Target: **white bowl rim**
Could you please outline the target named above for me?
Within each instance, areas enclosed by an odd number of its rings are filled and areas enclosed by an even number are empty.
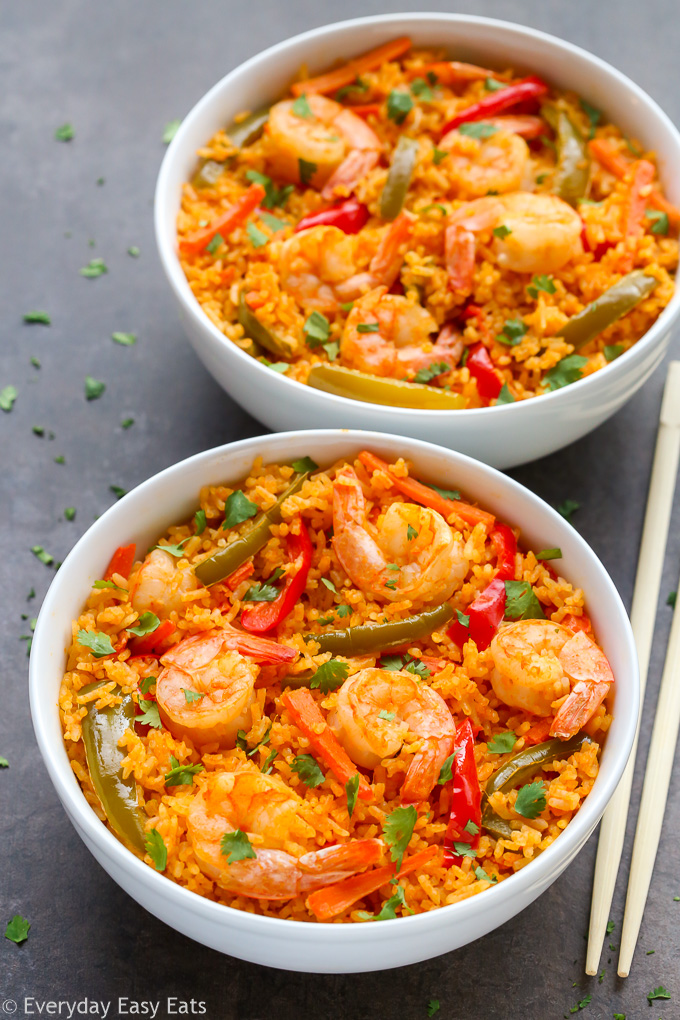
[[[54,787],[76,829],[97,847],[99,852],[158,895],[174,901],[178,908],[220,925],[228,914],[230,923],[256,932],[277,923],[282,936],[287,932],[298,935],[316,928],[314,922],[291,920],[249,913],[205,898],[157,872],[127,849],[98,818],[88,803],[74,775],[68,787],[62,783],[59,764],[53,759],[52,714],[59,706],[42,697],[41,678],[47,671],[50,649],[50,620],[59,600],[63,579],[68,576],[69,564],[82,545],[103,536],[123,505],[133,500],[144,501],[143,493],[156,483],[205,462],[206,466],[220,456],[251,451],[255,457],[262,442],[282,442],[301,438],[347,437],[348,443],[359,437],[366,443],[404,445],[404,437],[359,429],[294,430],[249,438],[204,451],[165,468],[137,486],[104,513],[74,545],[53,580],[42,605],[34,633],[29,670],[29,695],[31,716],[38,745]],[[624,718],[614,761],[607,776],[600,775],[582,807],[560,835],[538,858],[504,881],[484,891],[486,909],[501,908],[507,902],[522,895],[544,878],[579,846],[602,813],[618,785],[633,744],[639,712],[639,680],[637,652],[627,613],[617,590],[598,556],[574,529],[574,542],[589,559],[610,593],[612,610],[618,614],[634,681],[630,714]],[[565,520],[536,494],[502,472],[468,456],[421,440],[409,439],[408,457],[417,460],[418,453],[438,454],[450,463],[462,462],[494,480],[496,484],[527,498],[539,515],[547,516],[560,529]],[[476,896],[432,911],[396,919],[400,927],[395,929],[395,921],[371,922],[381,936],[407,931],[416,936],[420,928],[464,922],[480,908]],[[326,924],[324,938],[342,943],[356,937],[357,924]]]
[[[615,83],[632,92],[643,108],[660,122],[675,141],[680,162],[680,133],[661,106],[629,77],[612,65],[581,47],[545,32],[513,22],[483,16],[441,12],[406,12],[365,16],[327,24],[290,37],[252,56],[231,70],[203,95],[185,117],[167,150],[159,171],[154,198],[154,218],[156,242],[162,266],[175,295],[198,328],[206,329],[232,357],[256,366],[256,371],[272,374],[271,370],[247,354],[225,336],[210,320],[191,291],[176,253],[176,231],[167,231],[164,222],[164,211],[169,201],[168,184],[172,166],[193,121],[243,72],[274,57],[291,46],[303,42],[309,42],[338,30],[369,25],[402,26],[425,21],[486,26],[507,33],[531,38],[562,50],[565,54],[585,60],[613,78]],[[610,380],[632,368],[631,362],[643,360],[648,348],[654,347],[658,336],[680,313],[680,288],[676,285],[673,296],[651,327],[629,350],[604,367],[569,386],[526,400],[490,407],[454,409],[429,409],[396,407],[357,400],[318,390],[338,410],[367,403],[372,413],[390,421],[395,412],[415,425],[436,415],[442,423],[464,413],[468,421],[478,415],[529,415],[535,399],[554,401],[556,413],[560,402],[568,401],[572,386],[577,385],[583,397],[585,386],[592,386],[602,372],[608,372]],[[281,385],[290,387],[291,399],[308,385],[275,372]]]

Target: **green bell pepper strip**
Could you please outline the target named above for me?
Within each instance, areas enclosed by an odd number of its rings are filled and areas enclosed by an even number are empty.
[[[522,750],[508,759],[488,780],[484,792],[484,807],[481,826],[497,838],[510,838],[513,830],[507,820],[500,818],[488,803],[488,798],[499,790],[505,792],[522,784],[539,772],[542,766],[556,760],[564,760],[580,749],[590,739],[585,733],[580,733],[566,741],[553,739]]]
[[[396,219],[402,209],[408,190],[417,159],[418,149],[418,142],[414,139],[402,135],[394,151],[387,178],[384,185],[380,200],[380,214],[383,219],[390,221]]]
[[[641,301],[652,293],[660,281],[641,270],[634,270],[623,277],[615,284],[609,288],[594,302],[569,320],[557,335],[573,346],[576,351],[586,345],[604,330],[630,311]]]
[[[450,410],[457,410],[467,406],[467,399],[462,395],[434,387],[390,378],[379,377],[366,373],[336,365],[319,364],[312,367],[307,380],[308,385],[339,396],[370,403],[399,407]]]
[[[388,622],[383,624],[369,624],[307,637],[319,644],[319,651],[348,656],[365,654],[377,651],[386,651],[421,639],[429,635],[435,630],[446,625],[453,618],[453,609],[446,603],[436,608],[429,610],[405,620]]]
[[[252,143],[259,138],[269,117],[270,108],[268,107],[251,113],[238,123],[233,123],[226,133],[233,143],[240,148]]]
[[[242,291],[239,300],[238,317],[239,321],[244,330],[246,336],[265,349],[279,357],[290,359],[292,352],[292,346],[263,325],[248,306]]]
[[[271,526],[282,521],[282,504],[287,498],[298,490],[309,476],[310,471],[296,476],[291,485],[280,495],[272,506],[255,517],[251,526],[244,534],[224,548],[219,550],[196,566],[195,571],[196,576],[205,586],[210,586],[226,578],[248,559],[255,555],[267,542],[271,536]]]
[[[197,189],[211,188],[215,185],[226,169],[226,164],[215,160],[206,159],[201,161],[198,169],[194,175],[191,181],[192,186]]]
[[[586,196],[590,173],[590,161],[586,143],[580,132],[565,112],[559,109],[556,118],[557,153],[557,165],[552,188],[553,193],[571,205],[576,206],[580,200]]]
[[[133,727],[135,715],[135,703],[130,695],[124,695],[122,703],[99,710],[94,707],[96,702],[88,704],[88,712],[81,722],[87,762],[93,785],[111,827],[124,843],[143,855],[145,851],[145,817],[138,805],[135,780],[132,775],[125,780],[121,773],[121,763],[125,754],[118,745],[126,730]],[[88,685],[80,690],[80,694],[87,694],[102,686],[106,681]],[[114,688],[114,692],[119,696],[121,688]]]

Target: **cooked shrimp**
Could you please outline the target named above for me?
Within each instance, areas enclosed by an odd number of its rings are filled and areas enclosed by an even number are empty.
[[[528,146],[520,135],[511,130],[497,130],[487,138],[474,138],[453,129],[441,140],[439,147],[450,153],[446,163],[449,176],[460,198],[476,198],[487,195],[491,190],[501,194],[515,191],[521,186],[529,157]]]
[[[396,601],[406,598],[427,603],[444,603],[462,583],[468,571],[468,561],[464,554],[462,539],[436,511],[410,503],[393,502],[373,525],[367,521],[364,493],[352,467],[346,465],[337,472],[333,485],[333,546],[343,568],[354,583],[361,589],[384,601]]]
[[[233,773],[217,772],[208,775],[195,796],[187,816],[188,834],[199,868],[223,889],[256,899],[286,900],[343,879],[378,861],[382,853],[382,842],[377,839],[357,840],[307,853],[297,858],[282,848],[297,837],[312,837],[315,831],[298,815],[303,801],[278,778],[246,770]],[[228,863],[229,850],[223,851],[221,845],[224,835],[238,830],[261,838],[252,840],[255,857]]]
[[[309,95],[300,106],[301,100],[285,100],[272,106],[265,130],[267,161],[271,173],[300,184],[300,163],[313,165],[314,169],[310,181],[315,188],[325,184],[324,197],[332,197],[336,187],[341,186],[349,192],[377,162],[382,146],[376,134],[359,116],[332,100],[320,95]]]
[[[413,225],[410,216],[402,214],[386,228],[376,249],[368,255],[370,260],[366,271],[359,271],[357,261],[366,247],[366,240],[360,235],[348,235],[335,226],[315,226],[294,235],[282,244],[280,258],[280,278],[283,289],[291,293],[303,308],[335,312],[341,303],[353,300],[365,292],[381,284],[390,286],[399,273],[403,260],[403,253]]]
[[[133,608],[140,614],[149,611],[154,613],[161,619],[167,618],[172,611],[179,612],[184,606],[182,596],[198,587],[198,583],[192,568],[179,568],[177,559],[160,548],[155,548],[147,555],[137,575],[131,590],[131,600]]]
[[[429,337],[437,328],[437,323],[425,308],[404,296],[387,294],[387,287],[378,287],[356,301],[345,323],[340,346],[340,353],[343,363],[349,367],[377,375],[402,377],[413,353],[422,353],[423,344],[432,349]]]
[[[492,640],[490,648],[494,664],[491,680],[495,695],[507,705],[544,717],[553,714],[555,703],[562,699],[550,731],[551,735],[566,739],[576,734],[587,722],[604,699],[614,679],[608,660],[599,647],[582,630],[575,634],[567,628],[547,620],[525,620],[504,625]]]
[[[439,694],[409,672],[368,668],[360,671],[346,681],[338,691],[336,707],[328,718],[329,724],[353,761],[361,767],[372,769],[384,759],[397,756],[410,733],[422,739],[422,744],[409,765],[402,789],[402,801],[408,803],[427,799],[435,785],[442,765],[452,751],[455,732],[455,726],[448,706]]]
[[[554,273],[569,261],[582,253],[581,235],[582,223],[578,213],[565,202],[553,195],[516,192],[511,194],[481,198],[464,204],[449,215],[448,224],[475,235],[482,232],[490,234],[498,226],[506,227],[502,237],[494,236],[492,240],[492,252],[500,268],[526,273]]]

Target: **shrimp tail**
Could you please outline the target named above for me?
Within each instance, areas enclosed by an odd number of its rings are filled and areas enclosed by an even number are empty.
[[[427,800],[435,786],[442,766],[447,757],[452,753],[454,746],[454,736],[449,739],[441,739],[428,741],[427,746],[415,756],[407,772],[401,791],[401,803],[405,805],[421,802]]]
[[[383,842],[375,837],[336,845],[307,853],[300,858],[298,863],[305,873],[300,879],[299,891],[304,894],[333,883],[354,874],[371,865],[378,863],[384,852]]]
[[[476,249],[475,237],[472,232],[457,224],[450,224],[445,230],[445,259],[450,288],[463,294],[468,294],[472,291]]]
[[[592,682],[581,680],[576,685],[558,710],[550,730],[550,735],[565,741],[576,735],[588,721],[605,698],[610,688],[610,683],[606,681]]]
[[[341,188],[341,193],[346,195],[351,194],[364,177],[375,167],[379,159],[379,153],[374,150],[367,150],[355,149],[350,152],[337,169],[333,173],[322,189],[322,199],[331,200],[337,197],[336,191]]]

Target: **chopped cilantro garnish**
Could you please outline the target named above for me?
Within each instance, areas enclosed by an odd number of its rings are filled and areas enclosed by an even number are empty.
[[[387,711],[383,709],[378,713],[378,718],[382,719],[386,721],[393,721],[396,716],[396,712],[392,711],[392,712]]]
[[[452,779],[452,772],[454,756],[453,752],[444,762],[441,766],[437,782],[441,786]]]
[[[157,677],[149,675],[145,677],[140,681],[139,686],[139,690],[143,693],[149,693],[151,689],[156,683]]]
[[[449,153],[445,150],[440,149],[436,146],[433,146],[433,163],[435,166],[439,165],[442,161]]]
[[[495,228],[494,228],[492,232],[494,236],[500,239],[504,239],[513,232],[505,225],[501,225]]]
[[[206,514],[203,509],[200,509],[195,512],[194,519],[195,534],[198,535],[202,534],[205,530],[207,525]]]
[[[160,626],[160,620],[153,612],[147,611],[141,614],[136,626],[126,628],[127,632],[139,637],[145,636],[154,632]]]
[[[100,658],[109,655],[114,654],[115,650],[110,639],[109,635],[99,632],[80,629],[77,635],[77,640],[81,646],[89,648],[95,658]]]
[[[545,275],[533,276],[531,284],[527,288],[528,293],[532,298],[537,299],[539,291],[553,295],[556,291],[555,284],[549,276]]]
[[[17,389],[12,385],[6,385],[0,392],[0,408],[5,412],[10,412],[18,395]]]
[[[266,175],[254,170],[248,170],[245,175],[247,179],[254,183],[258,183],[265,188],[265,196],[261,203],[261,207],[265,209],[271,209],[277,207],[283,208],[289,196],[294,189],[293,185],[287,185],[279,189],[271,179]]]
[[[396,808],[384,821],[383,826],[385,841],[390,848],[390,855],[392,860],[396,865],[396,872],[400,870],[404,854],[408,846],[417,818],[417,810],[412,804],[408,806]]]
[[[317,165],[313,162],[299,158],[298,161],[299,174],[302,185],[309,185],[317,170]]]
[[[2,756],[0,756],[0,768],[7,768],[9,767],[9,763],[7,759]]]
[[[557,508],[557,512],[568,521],[571,522],[571,518],[574,512],[580,509],[581,505],[579,502],[569,499],[565,499]]]
[[[267,235],[252,223],[247,224],[246,232],[254,248],[259,248],[265,245],[269,239]]]
[[[134,418],[127,418],[121,421],[121,426],[123,429],[127,429],[131,427],[134,423]]]
[[[340,346],[338,341],[333,341],[323,345],[324,350],[325,350],[328,357],[331,362],[335,361],[339,354],[339,348]]]
[[[606,345],[603,350],[605,360],[609,363],[616,359],[624,353],[624,349],[623,345]]]
[[[221,854],[227,858],[227,864],[231,864],[241,860],[256,858],[256,854],[248,838],[247,834],[239,829],[231,832],[227,831],[222,838],[220,844],[221,850]]]
[[[419,215],[424,215],[434,210],[440,212],[442,216],[447,216],[447,211],[446,206],[440,203],[431,203],[418,210]]]
[[[32,428],[32,433],[40,437],[43,437],[45,433],[45,427],[33,425]]]
[[[498,128],[491,124],[478,121],[468,122],[460,124],[457,130],[462,134],[480,140],[488,139],[498,131]]]
[[[321,313],[317,311],[313,311],[306,320],[303,327],[306,342],[309,347],[313,349],[321,345],[329,340],[330,332],[330,324],[327,318]]]
[[[137,338],[136,334],[123,332],[113,332],[111,336],[113,341],[124,346],[131,346],[136,344]]]
[[[186,704],[192,704],[197,702],[201,700],[204,696],[204,694],[194,691],[190,689],[181,688],[184,694]]]
[[[221,233],[217,232],[206,246],[206,249],[211,255],[215,255],[217,251],[224,242],[224,239]]]
[[[279,590],[271,584],[263,584],[257,582],[248,588],[243,598],[244,601],[262,602],[272,602],[279,596]]]
[[[336,91],[334,99],[338,102],[341,102],[348,96],[355,92],[362,93],[368,91],[369,86],[366,82],[357,77],[354,82],[342,87]]]
[[[165,870],[167,863],[167,848],[162,837],[156,828],[152,828],[146,836],[145,846],[146,852],[150,856],[157,871],[162,872]]]
[[[461,841],[454,841],[453,846],[454,852],[459,856],[464,857],[475,858],[477,854],[475,849],[467,842]]]
[[[489,77],[486,77],[484,84],[486,90],[492,92],[500,90],[506,87],[506,83]]]
[[[562,550],[558,547],[546,549],[536,553],[536,559],[543,561],[562,558]]]
[[[225,515],[222,528],[227,529],[235,526],[255,516],[259,511],[258,505],[248,499],[241,490],[236,490],[230,494],[225,503]]]
[[[4,934],[5,938],[17,944],[21,944],[27,939],[31,924],[24,918],[18,914],[13,916],[7,925]]]
[[[267,358],[262,358],[258,360],[260,360],[262,364],[274,371],[283,374],[290,368],[290,364],[286,362],[270,362]]]
[[[345,786],[347,801],[348,816],[351,818],[355,807],[357,798],[360,781],[360,774],[357,772],[347,780]]]
[[[389,118],[393,120],[396,124],[401,125],[404,121],[413,107],[413,101],[410,95],[404,91],[393,89],[389,94],[387,100],[387,113]]]
[[[290,225],[287,221],[281,219],[263,210],[260,214],[260,218],[274,233],[285,229]]]
[[[514,319],[505,321],[502,333],[496,336],[497,341],[508,346],[514,346],[518,344],[528,331],[526,324],[520,319]]]
[[[671,1000],[671,995],[664,986],[659,986],[648,993],[647,998],[650,1003],[655,1000]]]
[[[475,876],[477,880],[490,882],[491,883],[497,883],[497,875],[489,875],[484,869],[478,866],[474,869]]]
[[[337,594],[337,589],[333,582],[326,578],[322,577],[321,581],[327,589],[336,594]]]
[[[522,816],[529,819],[534,819],[545,809],[547,802],[544,783],[540,781],[535,781],[521,787],[517,795],[515,806],[515,811]]]
[[[505,753],[509,753],[513,748],[517,740],[517,735],[513,732],[509,731],[494,735],[491,741],[487,745],[487,750],[492,753],[500,754]]]
[[[582,377],[582,370],[588,362],[588,358],[575,354],[571,354],[562,359],[545,373],[544,383],[549,391],[554,391],[576,382]]]
[[[184,551],[183,546],[190,540],[187,538],[176,544],[167,544],[157,545],[151,548],[160,549],[169,554],[179,559],[184,555]]]
[[[40,562],[47,566],[51,566],[54,562],[54,558],[51,554],[47,553],[43,547],[38,545],[36,545],[31,548],[32,553],[40,560]]]
[[[80,269],[80,275],[81,275],[87,278],[96,278],[108,272],[108,269],[102,258],[93,258],[88,264],[88,265]]]
[[[358,333],[375,333],[379,332],[380,327],[378,321],[373,323],[359,323],[356,328]]]
[[[496,399],[496,406],[515,402],[517,400],[510,391],[507,382],[505,382],[502,387]]]
[[[84,390],[87,401],[91,401],[97,399],[105,392],[106,384],[102,381],[97,380],[90,376],[86,376],[84,386]]]
[[[414,529],[411,524],[407,524],[407,540],[410,541],[418,537],[419,532]]]
[[[442,498],[450,500],[459,500],[461,494],[459,490],[450,490],[439,487],[431,483],[428,483],[429,487],[438,493]]]
[[[39,311],[30,311],[24,314],[23,319],[24,322],[30,324],[38,324],[51,325],[51,317],[46,311]]]
[[[304,93],[295,99],[292,105],[292,111],[295,116],[308,119],[314,116],[313,112],[308,102],[306,94]]]
[[[168,144],[173,140],[181,124],[181,120],[177,119],[173,119],[166,124],[163,132],[162,139],[163,143]]]
[[[462,830],[473,836],[477,835],[479,832],[479,826],[470,819],[466,824]]]
[[[424,384],[426,384],[446,372],[450,371],[450,366],[444,362],[433,362],[426,368],[420,369],[416,374],[414,378],[414,382]]]
[[[272,772],[272,764],[278,753],[277,749],[273,749],[269,754],[265,760],[261,767],[261,772],[267,775]]]
[[[305,457],[292,461],[292,466],[296,473],[303,473],[312,472],[318,469],[318,464],[311,458],[305,455]]]
[[[142,725],[148,725],[158,729],[162,727],[157,703],[153,700],[147,700],[139,698],[139,706],[142,710],[142,714],[135,717],[134,723]]]
[[[310,754],[296,755],[291,764],[291,770],[299,775],[302,781],[310,788],[316,788],[324,782],[325,776],[320,767],[316,759]]]
[[[67,507],[64,511],[64,516],[67,521],[73,521],[76,516],[76,509],[73,507]]]
[[[511,620],[528,619],[544,619],[545,615],[538,599],[529,581],[521,581],[505,580],[506,602],[505,619]]]
[[[136,246],[131,246],[127,249],[127,253],[132,257],[139,257],[140,253],[140,249]]]
[[[395,893],[384,903],[379,913],[372,915],[364,911],[358,912],[362,920],[387,920],[396,918],[396,909],[400,906],[404,907],[408,912],[412,913],[412,910],[406,904],[404,891],[402,886],[397,885],[395,889]]]
[[[602,112],[583,99],[580,99],[580,104],[581,108],[586,114],[590,122],[589,139],[593,138],[595,134],[595,128],[600,121],[602,116]]]
[[[189,786],[193,785],[194,776],[204,770],[204,766],[201,763],[181,765],[176,757],[170,756],[171,769],[164,775],[165,786],[180,786],[185,785]]]
[[[425,102],[429,102],[433,100],[434,96],[432,90],[425,79],[419,77],[412,80],[410,87],[412,93],[422,101]]]
[[[439,1011],[440,1007],[440,1003],[438,999],[433,999],[428,1001],[426,1009],[427,1015],[429,1018],[433,1017],[435,1013]]]
[[[667,235],[669,231],[669,218],[667,213],[654,209],[650,209],[645,212],[645,217],[652,221],[651,232],[658,235]]]
[[[117,499],[120,499],[127,494],[127,490],[126,490],[119,486],[114,485],[110,485],[109,490],[115,495]]]
[[[666,604],[671,607],[675,608],[677,600],[677,591],[671,591],[667,597]]]
[[[72,125],[67,122],[56,129],[54,134],[55,140],[66,142],[71,141],[75,136],[75,131]]]
[[[347,663],[336,659],[331,659],[319,666],[310,682],[311,689],[318,689],[325,694],[338,688],[347,678],[349,671],[349,667]]]
[[[40,359],[35,356],[31,356],[29,360],[32,366],[38,369],[40,369],[41,365]]]

